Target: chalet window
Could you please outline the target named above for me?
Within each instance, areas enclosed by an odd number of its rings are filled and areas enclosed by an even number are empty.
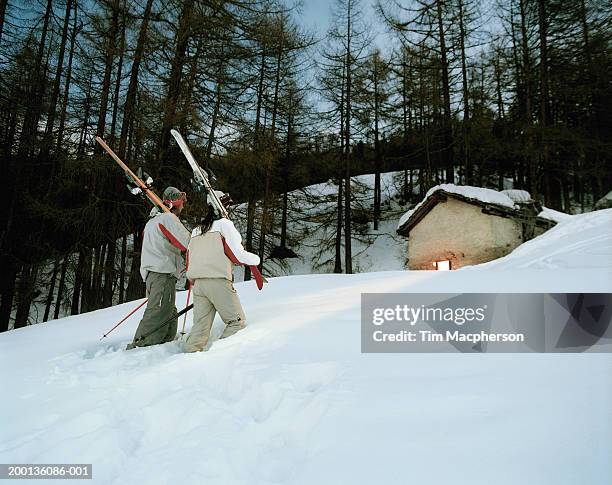
[[[443,260],[441,261],[435,261],[433,264],[435,268],[435,270],[440,271],[449,271],[452,269],[450,260]]]

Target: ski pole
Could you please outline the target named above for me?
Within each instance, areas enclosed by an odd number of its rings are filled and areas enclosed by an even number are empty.
[[[181,331],[181,335],[184,335],[185,333],[185,329],[187,314],[187,312],[185,312],[183,322]],[[189,285],[187,297],[187,302],[186,300],[187,308],[189,305],[190,297],[192,286],[190,282]]]
[[[192,303],[179,312],[168,319],[156,328],[150,332],[135,339],[133,343],[136,344],[141,341],[145,339],[156,332],[162,328],[170,322],[175,318],[177,318],[186,313],[193,308],[193,303]]]
[[[137,311],[144,305],[148,302],[148,299],[145,299],[142,303],[122,319],[121,321],[111,328],[108,332],[103,335],[100,339],[101,340],[106,337],[114,330]]]

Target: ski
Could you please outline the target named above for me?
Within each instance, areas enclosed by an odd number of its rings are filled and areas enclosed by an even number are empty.
[[[128,188],[132,194],[137,195],[143,194],[153,205],[158,207],[165,212],[169,212],[169,208],[165,206],[162,200],[155,194],[151,188],[152,179],[147,176],[147,184],[131,170],[107,144],[102,138],[96,136],[96,140],[98,143],[113,159],[123,170],[128,180],[135,186],[132,188]]]
[[[192,153],[181,134],[172,128],[171,133],[185,156],[194,174],[194,183],[204,188],[207,193],[211,198],[215,207],[222,216],[229,219],[229,215],[227,211],[216,194],[210,182],[207,172],[201,168],[195,159]]]
[[[172,129],[171,133],[185,156],[194,174],[194,182],[197,187],[203,187],[206,194],[210,195],[212,201],[214,206],[224,218],[229,219],[229,215],[216,193],[210,182],[207,172],[200,167],[184,139],[178,131]],[[259,290],[263,289],[263,284],[268,281],[261,274],[257,266],[253,265],[249,267],[254,277]]]

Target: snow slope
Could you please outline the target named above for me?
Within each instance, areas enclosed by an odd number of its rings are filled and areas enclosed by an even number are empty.
[[[600,210],[583,214],[569,215],[547,209],[549,216],[557,218],[558,224],[550,229],[546,233],[519,246],[511,253],[505,257],[476,266],[463,268],[469,270],[505,269],[518,268],[559,269],[564,268],[586,268],[597,267],[609,269],[612,280],[612,209]]]
[[[134,306],[136,302],[0,334],[0,376],[5,392],[0,402],[0,461],[6,463],[92,463],[95,484],[407,484],[572,484],[607,485],[612,483],[612,354],[360,354],[360,293],[366,292],[612,292],[611,210],[573,217],[566,228],[561,225],[496,263],[454,272],[383,272],[352,275],[311,275],[273,278],[260,294],[252,282],[236,284],[248,318],[248,328],[226,340],[216,341],[222,329],[217,320],[209,352],[183,355],[178,342],[127,352],[121,350],[133,336],[141,311],[102,342],[97,339]],[[185,292],[179,294],[177,306],[185,305]]]
[[[132,319],[102,343],[97,338],[132,307],[134,303],[10,332],[0,337],[1,372],[4,389],[9,390],[1,404],[0,453],[3,462],[66,463],[93,463],[94,483],[211,484],[463,483],[478,484],[610,484],[609,458],[612,454],[612,394],[609,384],[612,377],[611,354],[535,355],[402,354],[370,355],[359,353],[359,297],[361,292],[390,291],[406,292],[485,291],[551,291],[612,290],[606,275],[600,268],[588,271],[589,282],[581,281],[584,271],[567,269],[553,272],[539,270],[438,273],[394,272],[347,276],[324,275],[277,278],[259,295],[251,284],[237,285],[250,322],[246,330],[225,341],[216,341],[207,353],[181,354],[177,343],[126,352],[119,350],[130,340],[138,320]]]

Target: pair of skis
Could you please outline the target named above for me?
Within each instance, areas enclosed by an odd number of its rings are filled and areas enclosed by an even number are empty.
[[[134,186],[134,189],[129,190],[135,195],[140,194],[146,196],[153,205],[158,207],[165,212],[169,212],[169,209],[157,195],[151,190],[150,185],[146,183],[131,170],[105,142],[102,138],[96,136],[95,138],[98,143],[115,161],[124,171],[126,176]]]
[[[221,202],[210,182],[207,172],[202,169],[196,161],[184,139],[178,131],[171,129],[171,133],[185,156],[191,168],[194,175],[194,183],[205,189],[205,193],[211,196],[211,199],[214,207],[221,216],[229,219],[229,215],[226,209]]]
[[[192,170],[194,177],[194,181],[204,194],[208,194],[214,207],[221,216],[229,219],[229,215],[226,209],[217,195],[210,182],[207,172],[201,168],[198,164],[181,134],[172,128],[171,133],[185,156]],[[150,187],[150,183],[146,183],[131,170],[100,137],[95,137],[96,140],[124,171],[129,180],[134,184],[135,188],[132,193],[139,193],[143,195],[154,205],[158,207],[165,212],[169,212],[169,209]],[[263,284],[268,281],[261,274],[257,266],[249,266],[259,290],[263,289]]]

